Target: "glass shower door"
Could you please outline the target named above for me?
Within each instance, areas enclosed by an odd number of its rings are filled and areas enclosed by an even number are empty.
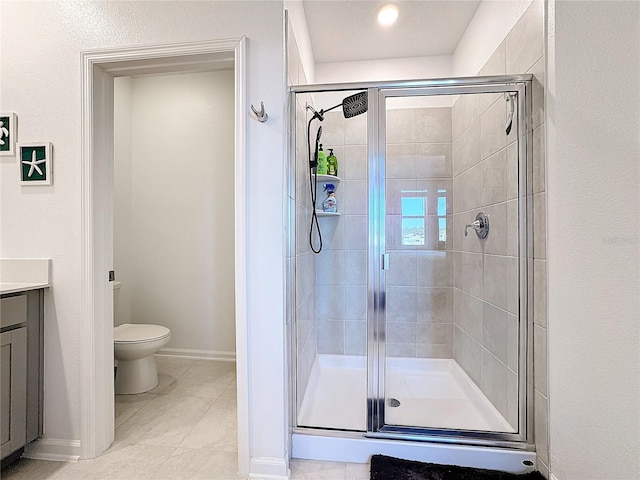
[[[524,87],[494,85],[430,91],[382,90],[378,98],[378,183],[380,190],[379,250],[383,260],[379,279],[381,292],[376,337],[383,343],[378,348],[378,424],[369,428],[382,432],[449,433],[454,436],[469,431],[522,435],[524,428],[524,359],[526,289],[525,208],[525,122],[518,119],[518,100],[524,108]]]
[[[367,229],[367,115],[346,118],[342,109],[330,109],[358,91],[319,91],[312,94],[298,94],[295,99],[297,126],[294,147],[295,196],[290,202],[296,220],[295,241],[296,248],[290,261],[295,262],[295,289],[293,301],[296,314],[295,346],[296,376],[295,406],[296,412],[295,424],[299,427],[355,431],[364,431],[366,427],[366,323],[367,301],[366,297],[368,240]],[[338,160],[337,175],[319,174],[309,167],[315,146]],[[327,195],[327,185],[332,185],[337,201],[337,211],[325,212],[322,205]],[[324,112],[319,116],[314,116],[313,111]]]

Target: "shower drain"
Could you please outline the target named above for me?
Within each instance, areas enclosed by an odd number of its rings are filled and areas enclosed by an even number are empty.
[[[402,404],[401,403],[398,399],[394,398],[389,398],[387,403],[389,407],[398,407]]]

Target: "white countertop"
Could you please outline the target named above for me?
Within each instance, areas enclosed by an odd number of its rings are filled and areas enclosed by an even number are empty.
[[[5,294],[14,293],[50,287],[52,285],[49,283],[38,283],[34,282],[32,283],[0,283],[0,294]]]
[[[49,287],[51,286],[51,259],[31,259],[27,258],[19,259],[8,259],[4,258],[0,260],[0,294],[4,294],[20,292]]]

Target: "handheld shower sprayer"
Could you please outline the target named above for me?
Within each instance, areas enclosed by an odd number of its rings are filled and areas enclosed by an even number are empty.
[[[318,164],[318,160],[319,144],[322,133],[322,127],[321,125],[318,129],[315,142],[315,151],[314,155],[313,160],[310,165],[310,168],[316,168]]]
[[[315,148],[313,156],[311,150],[311,140],[310,133],[311,123],[316,119],[323,123],[325,118],[325,114],[330,111],[342,106],[343,114],[345,118],[350,118],[361,114],[367,112],[368,108],[368,96],[367,91],[363,91],[344,98],[341,103],[326,110],[322,109],[318,112],[311,105],[307,104],[306,109],[311,111],[313,115],[308,121],[307,130],[308,155],[309,165],[309,176],[311,203],[311,222],[309,232],[309,242],[311,250],[317,254],[321,252],[322,248],[322,237],[319,226],[316,210],[317,186],[317,173],[319,144],[322,133],[322,126],[318,127],[315,143]],[[316,229],[319,245],[317,249],[314,245],[313,236],[314,227]]]

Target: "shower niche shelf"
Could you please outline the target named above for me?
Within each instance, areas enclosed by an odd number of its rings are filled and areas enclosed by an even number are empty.
[[[319,217],[338,217],[340,216],[340,212],[326,212],[322,210],[316,209],[316,215]]]
[[[317,183],[323,185],[329,183],[335,185],[336,191],[341,180],[339,177],[331,175],[318,174],[317,177]]]
[[[317,181],[318,185],[322,185],[322,192],[324,189],[324,184],[333,184],[335,187],[336,193],[341,180],[338,176],[319,174],[317,176]],[[326,212],[321,209],[316,209],[316,213],[317,217],[339,217],[341,212]]]

